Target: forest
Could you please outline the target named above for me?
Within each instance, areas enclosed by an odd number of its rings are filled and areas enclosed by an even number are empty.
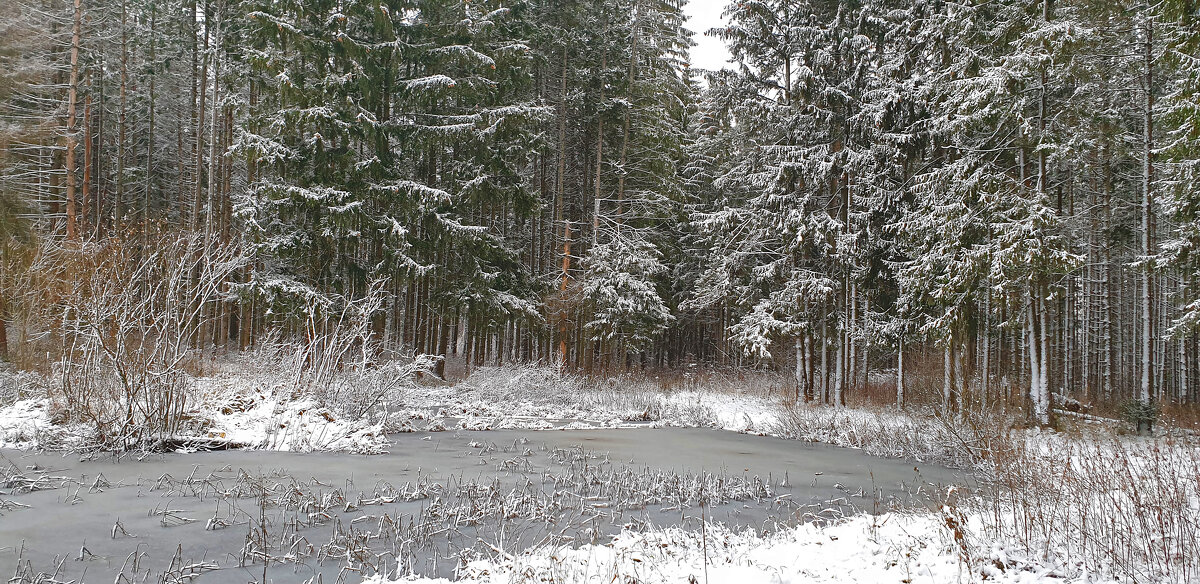
[[[1191,0],[1130,1],[748,0],[723,6],[725,26],[705,32],[726,42],[734,61],[722,71],[693,68],[682,0],[8,0],[0,8],[0,356],[18,369],[70,377],[93,367],[111,371],[130,392],[199,355],[226,355],[277,339],[300,339],[310,351],[362,358],[432,355],[435,374],[498,363],[542,363],[598,375],[736,366],[788,372],[797,399],[837,404],[922,402],[950,409],[1005,404],[1045,426],[1060,407],[1124,409],[1141,418],[1200,399],[1200,295],[1195,248],[1200,242],[1200,5]]]
[[[0,0],[0,571],[10,584],[429,583],[717,584],[919,582],[1194,584],[1200,574],[1200,0]],[[727,47],[728,63],[707,61],[697,39]]]

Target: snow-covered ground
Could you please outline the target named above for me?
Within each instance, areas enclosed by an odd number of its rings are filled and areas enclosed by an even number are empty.
[[[820,442],[860,449],[869,454],[974,467],[1009,481],[1004,506],[986,506],[978,500],[937,512],[918,511],[874,517],[858,516],[830,524],[804,524],[775,534],[733,533],[712,525],[706,534],[676,529],[623,533],[608,543],[580,547],[501,551],[463,566],[458,575],[466,582],[970,582],[1109,582],[1114,575],[1150,582],[1187,582],[1200,562],[1196,532],[1200,527],[1200,455],[1195,444],[1114,437],[1111,433],[1084,438],[1034,430],[1013,431],[1010,421],[991,416],[943,418],[933,413],[783,405],[783,396],[760,390],[740,391],[738,385],[694,384],[682,390],[664,390],[653,380],[631,378],[597,381],[529,365],[487,368],[456,384],[430,382],[393,387],[362,417],[299,388],[294,378],[271,368],[241,365],[193,380],[192,427],[196,439],[261,450],[383,452],[389,448],[388,433],[414,431],[513,429],[536,430],[679,426],[715,428]],[[21,398],[0,408],[0,448],[70,447],[87,428],[59,425],[54,403],[32,391],[5,392]]]
[[[911,514],[858,515],[832,524],[806,524],[765,537],[750,531],[736,533],[715,525],[702,532],[675,528],[648,532],[624,532],[607,544],[578,547],[544,547],[513,554],[499,552],[492,558],[470,562],[460,570],[458,581],[479,584],[517,583],[604,584],[626,582],[645,584],[735,583],[740,584],[804,584],[997,582],[1002,584],[1035,583],[1105,583],[1114,581],[1091,573],[1086,565],[1070,562],[1054,554],[1031,562],[1022,551],[997,542],[978,542],[956,535],[964,532],[952,527],[961,515],[949,507],[939,512]],[[402,578],[397,581],[425,584],[445,584],[445,579]],[[392,581],[381,576],[364,580],[371,584],[384,584]]]
[[[23,399],[4,407],[0,407],[0,447],[22,449],[33,448],[43,442],[45,434],[53,430],[53,426],[50,422],[50,403],[48,399]]]
[[[778,397],[737,393],[735,389],[662,392],[651,383],[627,378],[597,383],[542,367],[516,365],[482,370],[459,384],[434,383],[408,384],[394,389],[365,416],[357,417],[335,404],[322,403],[312,392],[299,390],[293,376],[242,361],[206,377],[192,379],[191,438],[208,443],[223,443],[242,448],[287,451],[342,451],[373,454],[388,449],[388,433],[415,431],[514,429],[538,430],[637,427],[712,427],[741,432],[779,434],[782,408]],[[0,406],[0,447],[17,448],[56,447],[79,442],[87,427],[54,425],[55,406],[48,398],[34,397]]]

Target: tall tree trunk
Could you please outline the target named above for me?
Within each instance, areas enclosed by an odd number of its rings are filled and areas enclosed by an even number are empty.
[[[953,405],[953,357],[954,343],[952,338],[947,340],[943,350],[943,377],[942,400],[942,407],[945,412],[951,412]]]
[[[598,113],[597,127],[593,201],[593,221],[592,246],[593,250],[599,243],[599,236],[601,215],[602,187],[601,189],[602,177],[604,118]],[[598,108],[602,108],[605,97],[604,87],[602,82],[599,95]],[[606,68],[606,55],[602,53],[601,72]]]
[[[565,207],[565,174],[567,150],[566,144],[567,89],[568,71],[568,51],[564,47],[558,118],[558,154],[556,183],[556,208],[563,227],[560,290],[561,305],[558,307],[559,359],[561,367],[567,366],[568,349],[568,311],[566,295],[569,283],[571,259],[571,225]]]
[[[625,190],[627,174],[628,151],[631,129],[631,118],[630,113],[635,96],[635,83],[637,71],[638,44],[639,38],[638,15],[635,11],[632,24],[630,59],[627,80],[627,85],[629,93],[629,102],[624,109],[623,116],[622,141],[620,153],[620,164],[618,176],[616,222],[619,229],[622,222],[623,206],[625,198]]]
[[[1039,386],[1041,378],[1039,370],[1040,361],[1037,356],[1038,348],[1035,328],[1036,318],[1035,313],[1036,309],[1036,293],[1031,286],[1026,304],[1027,308],[1024,328],[1027,347],[1026,353],[1028,358],[1029,368],[1029,389],[1027,395],[1027,399],[1031,412],[1033,420],[1040,424],[1040,408],[1038,403],[1041,392]]]
[[[152,189],[155,181],[156,171],[154,165],[155,131],[155,84],[157,75],[156,48],[157,4],[151,1],[150,8],[149,64],[151,68],[149,75],[148,96],[148,127],[146,153],[146,181],[142,204],[142,220],[143,246],[148,245],[148,233],[150,229],[150,216]]]
[[[212,243],[215,216],[214,209],[216,205],[220,154],[219,150],[218,119],[221,113],[220,100],[221,57],[223,16],[221,2],[219,0],[212,15],[214,23],[214,31],[212,45],[210,49],[212,66],[212,80],[211,115],[209,125],[209,150],[207,176],[207,189],[205,197],[205,217],[204,240],[206,250]]]
[[[1141,313],[1142,317],[1141,340],[1141,378],[1139,399],[1147,405],[1153,398],[1154,353],[1153,268],[1150,258],[1154,255],[1154,233],[1155,223],[1153,203],[1153,175],[1154,171],[1153,148],[1153,114],[1154,102],[1153,79],[1153,17],[1151,9],[1147,4],[1145,17],[1144,60],[1145,75],[1144,126],[1142,221],[1142,253],[1144,265],[1141,270]]]
[[[805,390],[805,360],[804,358],[803,339],[802,335],[797,335],[794,339],[795,365],[794,375],[796,382],[796,393],[795,397],[797,402],[800,402]]]
[[[120,74],[118,128],[116,191],[114,198],[113,224],[122,234],[125,217],[126,193],[126,157],[129,146],[127,142],[128,126],[128,21],[128,4],[126,0],[121,0],[121,51]]]
[[[76,111],[78,96],[79,72],[79,55],[81,39],[82,0],[74,0],[74,6],[71,53],[70,57],[71,67],[69,76],[66,130],[66,149],[65,160],[67,237],[74,240],[77,236],[76,193]]]
[[[830,400],[829,374],[828,355],[827,316],[821,320],[821,331],[820,335],[821,341],[821,380],[820,387],[822,399],[822,403],[829,404]]]
[[[204,11],[206,24],[204,30],[202,48],[203,52],[198,79],[198,97],[196,103],[196,113],[193,117],[195,131],[193,149],[194,158],[193,196],[190,227],[192,231],[198,231],[200,226],[200,215],[203,196],[204,140],[204,131],[208,81],[209,54],[209,37],[211,28],[208,24],[211,12],[206,0]]]
[[[1038,420],[1040,425],[1048,426],[1051,420],[1050,415],[1052,406],[1049,383],[1048,368],[1049,345],[1047,321],[1047,312],[1044,300],[1041,300],[1041,307],[1039,311],[1040,325],[1039,335],[1040,339],[1040,364],[1039,368],[1040,378],[1038,385],[1039,389],[1038,404]]]

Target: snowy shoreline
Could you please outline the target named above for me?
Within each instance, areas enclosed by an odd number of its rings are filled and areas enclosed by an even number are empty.
[[[963,418],[957,421],[922,413],[784,404],[782,396],[759,390],[743,392],[696,387],[663,391],[649,381],[623,380],[599,383],[531,365],[484,369],[461,383],[412,386],[390,394],[388,405],[357,420],[309,395],[297,394],[291,381],[264,369],[238,369],[195,380],[194,448],[223,444],[261,451],[384,453],[395,433],[465,430],[570,430],[672,427],[712,428],[856,448],[869,456],[942,463],[975,470],[997,480],[998,497],[962,496],[953,489],[936,495],[940,510],[909,509],[877,516],[857,515],[834,521],[806,522],[773,533],[731,530],[710,524],[705,532],[676,528],[622,531],[610,541],[576,547],[544,546],[521,550],[491,547],[492,553],[463,563],[455,574],[463,582],[611,582],[613,577],[654,584],[673,582],[760,582],[953,581],[1109,583],[1135,575],[1145,582],[1188,582],[1199,563],[1196,535],[1174,536],[1200,520],[1200,486],[1187,477],[1200,476],[1196,445],[1170,438],[1142,439],[1101,432],[1072,435],[1010,428],[1011,420]],[[0,409],[0,448],[86,448],[86,426],[55,424],[54,405],[46,398],[28,397]],[[1173,505],[1148,518],[1139,497]],[[389,574],[413,582],[446,582]],[[378,574],[366,581],[378,584],[389,580]]]

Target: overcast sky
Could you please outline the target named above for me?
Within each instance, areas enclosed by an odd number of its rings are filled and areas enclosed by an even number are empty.
[[[691,49],[692,66],[695,67],[714,70],[729,66],[727,62],[729,54],[721,40],[703,35],[709,29],[723,25],[721,15],[730,0],[689,0],[683,9],[689,18],[688,25],[696,33],[694,39],[698,44]]]

